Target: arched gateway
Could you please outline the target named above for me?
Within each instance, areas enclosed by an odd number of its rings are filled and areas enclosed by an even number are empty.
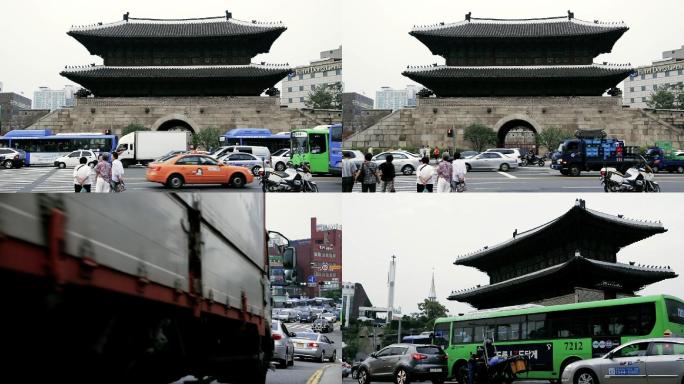
[[[154,131],[186,131],[194,135],[197,131],[197,125],[192,121],[186,117],[182,115],[170,115],[172,116],[167,116],[158,120],[153,124],[152,129]]]
[[[520,148],[522,152],[526,152],[533,148],[537,152],[536,143],[536,135],[541,132],[541,128],[538,123],[526,116],[518,115],[513,115],[502,119],[495,125],[494,129],[497,133],[497,147],[504,148]]]

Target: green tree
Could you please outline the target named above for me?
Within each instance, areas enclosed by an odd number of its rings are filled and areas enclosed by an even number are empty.
[[[213,127],[209,127],[200,130],[192,136],[192,143],[195,148],[201,148],[207,150],[215,148],[219,146],[219,138],[222,132],[217,128]]]
[[[565,131],[557,127],[551,127],[543,129],[537,136],[537,142],[539,147],[544,146],[550,151],[555,151],[558,147],[563,141],[572,137],[572,135]]]
[[[434,320],[440,317],[445,317],[449,312],[447,308],[436,300],[435,301],[427,299],[424,299],[423,303],[418,303],[419,316],[426,318],[428,320]]]
[[[659,86],[656,92],[652,93],[647,101],[647,105],[651,108],[658,109],[684,109],[684,94],[683,87],[678,84],[673,85]]]
[[[487,146],[492,145],[496,143],[496,134],[494,130],[482,124],[476,123],[472,124],[465,129],[464,135],[464,139],[468,141],[472,144],[473,149],[479,152],[484,151]]]
[[[336,83],[316,86],[308,95],[305,104],[308,108],[319,109],[341,109],[342,101],[342,84],[339,82]]]
[[[337,300],[341,299],[342,295],[341,289],[336,289],[334,290],[327,290],[322,293],[323,297],[326,298],[330,298],[336,300]]]
[[[150,131],[150,129],[143,126],[143,125],[136,123],[132,123],[122,129],[122,131],[121,135],[124,136],[130,133],[132,133],[138,131]]]

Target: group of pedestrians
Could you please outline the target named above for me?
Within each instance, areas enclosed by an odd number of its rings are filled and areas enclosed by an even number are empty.
[[[436,180],[436,193],[463,192],[466,190],[466,178],[467,168],[465,162],[457,151],[452,159],[448,153],[443,154],[442,159],[438,164],[436,169],[430,166],[428,156],[421,158],[421,164],[416,172],[417,174],[417,192],[433,192]]]
[[[99,155],[97,165],[92,169],[87,163],[87,158],[82,156],[79,160],[79,164],[74,169],[73,173],[74,185],[74,189],[76,193],[90,193],[92,190],[92,176],[95,175],[95,186],[94,193],[100,193],[121,192],[125,190],[124,181],[124,170],[122,162],[118,158],[118,153],[114,152],[112,155],[112,161],[110,165],[109,160],[109,154],[105,153]]]
[[[342,166],[342,192],[352,192],[355,182],[360,183],[362,192],[376,192],[377,185],[381,183],[381,192],[395,192],[394,180],[396,175],[392,154],[388,155],[383,163],[379,165],[372,161],[372,153],[366,153],[362,164],[353,163],[350,152],[344,152]],[[452,159],[448,152],[443,154],[442,159],[438,164],[437,169],[430,165],[430,158],[426,155],[421,158],[421,163],[416,171],[417,179],[417,192],[433,192],[436,183],[436,193],[465,192],[465,180],[467,169],[465,161],[460,158],[460,153],[455,153]],[[421,155],[424,149],[430,150],[426,147],[421,149]]]

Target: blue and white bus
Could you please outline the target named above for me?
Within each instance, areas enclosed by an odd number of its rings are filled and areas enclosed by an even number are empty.
[[[290,148],[290,132],[284,132],[273,134],[269,129],[261,128],[236,128],[230,130],[223,135],[219,137],[220,145],[223,146],[240,145],[247,146],[260,146],[267,147],[271,153],[284,148]]]
[[[0,147],[20,149],[26,152],[25,166],[38,165],[53,165],[55,159],[76,150],[93,150],[96,154],[105,152],[110,153],[116,148],[118,139],[116,135],[110,135],[95,133],[62,133],[54,134],[51,130],[13,130],[0,137]]]

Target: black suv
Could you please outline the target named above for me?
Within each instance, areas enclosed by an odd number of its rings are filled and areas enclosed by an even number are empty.
[[[358,384],[367,384],[373,381],[392,381],[398,384],[406,384],[414,380],[424,381],[429,380],[436,384],[442,384],[446,380],[448,372],[448,357],[441,347],[433,345],[409,344],[392,344],[375,353],[372,353],[366,360],[361,363],[358,369]]]

